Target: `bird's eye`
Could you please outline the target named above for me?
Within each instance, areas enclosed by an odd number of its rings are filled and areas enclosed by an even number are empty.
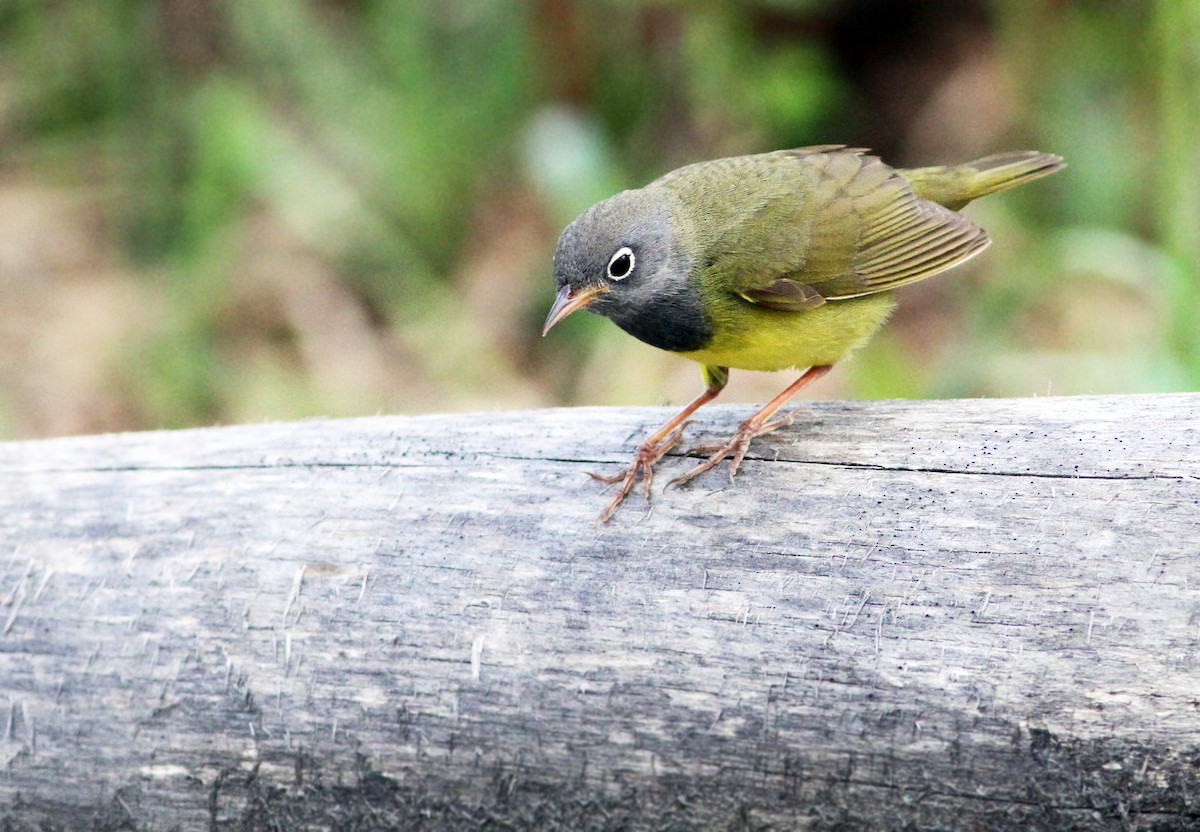
[[[628,276],[633,270],[635,263],[635,256],[631,248],[626,246],[617,250],[610,260],[607,269],[607,276],[613,280],[620,280]]]

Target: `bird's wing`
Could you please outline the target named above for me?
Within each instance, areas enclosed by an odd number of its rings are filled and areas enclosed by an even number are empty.
[[[732,159],[692,167],[694,175],[660,181],[702,207],[697,221],[708,270],[748,300],[775,308],[806,309],[824,302],[888,290],[932,275],[958,264],[989,245],[987,234],[967,217],[915,196],[908,182],[877,158],[858,150],[823,146]]]

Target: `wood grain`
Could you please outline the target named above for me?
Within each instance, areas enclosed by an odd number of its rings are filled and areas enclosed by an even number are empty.
[[[735,484],[720,470],[655,496],[653,511],[633,499],[602,529],[593,521],[606,500],[586,471],[611,471],[667,411],[595,409],[323,421],[0,444],[0,816],[6,829],[1126,829],[1200,829],[1200,394],[1158,396],[815,404],[800,411],[793,427],[756,442]],[[723,437],[751,408],[707,407],[688,435],[698,440]],[[663,460],[661,483],[695,462],[675,455]]]

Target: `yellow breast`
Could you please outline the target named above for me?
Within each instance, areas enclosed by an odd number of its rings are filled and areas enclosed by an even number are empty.
[[[732,296],[710,305],[714,334],[708,348],[677,353],[702,364],[757,371],[770,371],[833,364],[864,344],[884,323],[895,305],[889,293],[879,293],[853,298],[828,302],[814,309],[796,312],[767,309]]]

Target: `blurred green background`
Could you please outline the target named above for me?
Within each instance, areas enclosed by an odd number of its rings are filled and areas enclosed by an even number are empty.
[[[638,343],[595,316],[577,315],[543,341],[538,332],[552,295],[550,261],[558,231],[589,203],[693,160],[835,141],[872,148],[897,166],[952,162],[1016,148],[1060,152],[1071,166],[1062,174],[968,208],[996,241],[988,252],[952,273],[906,288],[890,328],[812,391],[823,397],[945,397],[1196,390],[1200,379],[1200,2],[1129,0],[764,0],[744,4],[485,0],[0,0],[0,438],[344,415],[581,404],[679,404],[702,388],[696,366]],[[764,400],[791,377],[735,372],[725,400]]]

